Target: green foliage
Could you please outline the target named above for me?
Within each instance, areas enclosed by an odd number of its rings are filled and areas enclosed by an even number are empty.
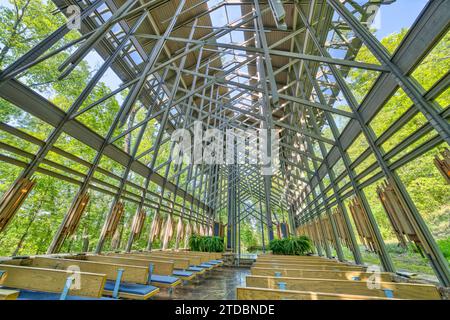
[[[37,174],[37,184],[7,228],[0,236],[0,256],[15,254],[41,254],[45,252],[78,190],[78,186],[53,177]],[[3,69],[25,53],[67,21],[63,14],[51,14],[56,7],[51,0],[9,0],[10,5],[0,6],[0,69]],[[70,55],[70,50],[66,50],[39,64],[20,75],[20,81],[26,84],[63,110],[67,110],[87,84],[96,68],[88,64],[87,59],[83,60],[70,76],[61,81],[57,80],[60,73],[57,68]],[[113,199],[110,195],[90,190],[91,200],[76,232],[71,238],[67,239],[60,250],[66,252],[80,252],[87,238],[91,252],[94,248]],[[39,119],[0,98],[0,121],[27,133],[45,142],[53,128]],[[109,129],[119,107],[117,97],[112,97],[80,116],[78,120],[99,134],[104,135]],[[58,148],[91,163],[98,151],[63,133],[54,145]],[[23,169],[0,161],[0,197],[8,189]],[[18,138],[4,131],[0,131],[0,141],[32,154],[37,152],[40,146]],[[86,174],[88,167],[51,151],[46,155],[45,159],[67,167],[82,174]],[[110,93],[111,89],[103,82],[99,82],[88,97],[82,107],[86,106]],[[125,246],[129,231],[130,221],[136,209],[126,202],[126,214],[119,228],[123,230],[121,249]],[[103,155],[99,165],[102,169],[120,176],[124,171],[124,167]],[[79,34],[75,30],[70,32],[53,46],[52,50],[62,46],[77,38]],[[93,177],[116,187],[120,182],[96,171]],[[42,168],[79,180],[79,175],[72,174],[41,164]],[[147,237],[143,236],[135,241],[134,249],[146,248]],[[31,159],[1,150],[3,154],[24,162]],[[129,179],[142,187],[144,178],[130,174]],[[155,126],[148,126],[145,137],[152,136]],[[143,121],[142,111],[137,113],[136,122]],[[152,183],[149,190],[155,192],[157,187]],[[143,234],[148,234],[148,222]],[[125,140],[119,147],[126,147]],[[134,124],[129,123],[123,130]]]
[[[450,237],[446,239],[443,239],[437,241],[437,242],[443,254],[448,261],[450,261]]]
[[[275,239],[269,242],[269,248],[274,254],[289,255],[304,255],[312,250],[312,242],[308,237],[305,236],[293,237],[281,239]]]
[[[38,174],[36,186],[5,232],[0,235],[0,255],[44,253],[79,187],[62,180]],[[11,7],[0,6],[0,69],[4,69],[64,23],[66,18],[61,14],[51,14],[55,7],[51,0],[9,0]],[[441,145],[397,170],[411,197],[436,238],[443,238],[438,243],[446,258],[450,260],[450,218],[450,188],[433,165],[433,156],[446,145]],[[35,66],[20,76],[20,80],[35,90],[42,93],[61,109],[67,110],[90,79],[93,71],[85,60],[65,81],[56,81],[59,74],[57,68],[70,54],[67,50]],[[62,252],[81,251],[84,237],[90,239],[89,250],[94,248],[112,200],[110,195],[91,190],[91,200],[75,235],[64,244]],[[449,69],[448,49],[450,45],[450,34],[446,34],[411,76],[426,89],[431,88]],[[53,127],[0,98],[0,120],[41,140],[46,140]],[[377,137],[381,134],[411,106],[413,102],[399,88],[369,124]],[[83,124],[102,135],[107,132],[119,108],[119,102],[113,97],[78,118]],[[346,79],[357,100],[361,101],[370,89],[377,76],[376,72],[353,68]],[[395,240],[389,221],[377,197],[374,187],[363,189],[385,240]],[[87,161],[93,161],[96,151],[65,134],[57,141],[56,146]],[[303,254],[309,251],[305,239],[293,238],[270,242],[270,249],[277,254]],[[410,247],[406,249],[389,244],[388,249],[392,254],[396,265],[403,261],[407,268],[428,263]],[[408,122],[399,133],[389,138],[382,146],[388,152],[424,123],[424,117],[419,113]],[[189,240],[189,247],[195,251],[224,251],[223,239],[215,237],[194,237]],[[257,248],[262,244],[259,233],[259,225],[248,223],[241,226],[242,249]],[[0,161],[0,196],[5,192],[20,173],[22,168]],[[15,137],[5,131],[0,131],[0,142],[33,154],[39,149],[36,145]],[[144,134],[144,138],[138,150],[139,154],[151,147],[155,141],[158,124],[156,120],[152,120]],[[86,174],[86,167],[50,152],[45,159],[70,167],[74,171]],[[408,31],[403,31],[388,36],[381,41],[390,53],[394,52]],[[368,146],[367,140],[361,135],[348,150],[350,158],[355,160]],[[100,167],[119,176],[125,171],[123,166],[106,157],[101,158]],[[84,107],[107,94],[111,91],[105,83],[99,83],[85,102]],[[370,63],[378,63],[375,58],[364,45],[355,60]],[[123,239],[127,238],[132,215],[135,211],[134,206],[127,206]],[[450,100],[450,89],[446,89],[435,101],[444,109]],[[73,30],[57,43],[52,50],[67,44],[78,36]],[[95,178],[117,187],[118,181],[96,172]],[[135,241],[133,249],[146,248],[147,237],[143,236]],[[136,106],[136,124],[145,118],[144,107]],[[358,173],[375,161],[371,157],[355,168]],[[162,147],[158,164],[168,158],[168,145]],[[28,162],[27,158],[2,150],[3,155]],[[344,166],[341,159],[334,168],[336,174],[343,172]],[[135,174],[131,179],[138,185],[143,186],[143,178]],[[436,132],[432,131],[418,142],[415,146],[435,136]],[[151,182],[149,190],[153,192],[160,192],[160,188]],[[228,217],[225,209],[218,213],[223,222]],[[142,235],[146,235],[151,221],[147,221]],[[125,149],[125,138],[115,144]],[[323,132],[324,136],[330,136],[329,127],[325,126]],[[180,184],[184,185],[187,175],[186,171],[181,177]],[[147,164],[151,158],[151,153],[141,160]],[[160,248],[160,240],[153,242],[153,248]],[[129,123],[121,130],[125,130],[134,123]],[[177,204],[184,203],[177,197]],[[344,102],[341,108],[348,110]],[[341,187],[347,178],[343,177]],[[192,183],[188,187],[192,193]],[[279,217],[281,213],[274,208]],[[134,190],[128,186],[127,191]],[[72,176],[79,180],[79,176]]]
[[[220,237],[212,236],[204,236],[192,235],[189,239],[189,247],[191,251],[208,252],[223,252],[224,250],[224,239]]]
[[[250,248],[254,248],[258,246],[258,240],[256,236],[259,230],[258,229],[254,230],[252,226],[251,222],[250,222],[246,224],[241,224],[241,245],[242,251],[246,252],[244,251],[251,252]]]
[[[405,187],[436,239],[449,237],[450,232],[449,224],[450,218],[450,187],[446,182],[433,164],[434,156],[449,145],[442,144],[396,170]],[[450,59],[446,59],[450,42],[450,34],[447,34],[436,46],[412,74],[413,78],[419,82],[426,89],[430,88],[450,69]],[[402,89],[398,89],[385,104],[369,124],[377,137],[381,135],[414,104]],[[392,227],[376,193],[376,185],[373,184],[363,190],[369,202],[370,207],[375,217],[381,233],[385,241],[397,241]],[[397,132],[387,139],[381,147],[387,152],[393,148],[426,123],[426,118],[419,112]],[[367,94],[375,77],[370,76],[365,70],[352,69],[347,78],[352,91],[360,100]],[[346,152],[353,161],[368,148],[368,143],[362,133],[352,144]],[[404,29],[382,39],[382,43],[389,52],[394,52],[406,34],[408,30]],[[389,161],[394,162],[414,148],[436,136],[437,132],[433,130],[395,157]],[[377,63],[376,59],[367,48],[363,45],[355,60],[368,63]],[[354,169],[359,173],[377,161],[373,154]],[[436,100],[443,108],[448,106],[450,90],[446,90]]]
[[[269,247],[268,247],[273,253],[274,254],[285,254],[286,240],[288,239],[274,239],[269,242]]]

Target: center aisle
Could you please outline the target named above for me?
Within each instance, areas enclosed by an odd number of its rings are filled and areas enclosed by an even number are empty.
[[[177,300],[236,300],[236,287],[241,286],[245,286],[245,277],[250,274],[250,268],[231,268],[223,267],[211,272],[207,277],[203,278],[197,283],[190,283],[186,285],[180,286],[175,289],[171,297],[170,298],[166,291],[160,293],[154,297],[154,300],[162,300],[166,299]]]

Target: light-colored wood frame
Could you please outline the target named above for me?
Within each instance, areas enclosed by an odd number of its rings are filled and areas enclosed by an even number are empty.
[[[340,294],[322,293],[307,291],[281,290],[263,288],[245,287],[237,287],[237,300],[397,300],[379,297],[366,296],[362,296],[346,294]]]
[[[282,277],[312,278],[321,279],[351,280],[354,280],[355,277],[358,277],[360,281],[365,281],[369,280],[374,277],[374,273],[369,272],[357,271],[342,271],[320,270],[297,269],[275,268],[265,268],[251,267],[251,275],[268,276],[275,276],[276,271],[280,273]],[[375,275],[377,279],[383,282],[389,282],[393,281],[393,276],[391,273],[381,272]]]
[[[23,266],[1,264],[0,268],[8,272],[8,276],[4,282],[3,285],[11,288],[32,290],[44,292],[61,293],[65,285],[67,279],[70,274],[66,271],[44,268],[27,267]],[[80,287],[76,288],[76,287],[70,289],[69,295],[78,296],[85,296],[99,298],[102,296],[104,286],[106,282],[106,275],[104,274],[84,272],[79,272]]]
[[[285,282],[287,290],[320,292],[325,293],[350,294],[379,297],[386,297],[385,290],[391,290],[394,298],[405,299],[436,300],[440,300],[441,297],[436,287],[432,285],[386,282],[378,282],[379,288],[375,287],[370,288],[367,282],[363,281],[332,280],[326,279],[297,278],[287,277],[250,276],[249,276],[246,276],[246,285],[249,287],[256,287],[274,289],[278,289],[278,282]]]

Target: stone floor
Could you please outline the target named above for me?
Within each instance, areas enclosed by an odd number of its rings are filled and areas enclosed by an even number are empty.
[[[177,287],[170,297],[166,289],[162,289],[158,295],[154,297],[154,300],[165,300],[169,299],[180,300],[180,299],[187,300],[236,300],[236,287],[241,286],[245,286],[245,277],[250,274],[250,268],[237,268],[221,267],[209,272],[207,275],[196,281]]]

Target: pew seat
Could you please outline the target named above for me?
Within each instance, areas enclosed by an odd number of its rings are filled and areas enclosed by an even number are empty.
[[[157,294],[160,290],[156,287],[151,285],[138,284],[134,283],[121,282],[119,288],[119,298],[131,299],[142,300],[146,300]],[[111,296],[114,290],[115,285],[115,281],[111,280],[107,280],[105,284],[104,291],[105,294]]]
[[[172,275],[177,277],[185,281],[187,281],[191,280],[195,278],[195,272],[183,270],[174,270],[172,274]]]
[[[203,263],[197,266],[200,267],[208,270],[208,271],[213,269],[215,267],[212,265],[207,263]]]
[[[157,275],[153,274],[151,276],[151,284],[154,284],[155,286],[162,287],[170,287],[172,288],[177,286],[181,284],[181,282],[180,278],[172,276]]]
[[[61,294],[58,293],[46,292],[37,291],[21,289],[19,293],[18,294],[17,300],[60,300]],[[66,296],[65,300],[117,300],[115,299],[106,297],[96,298],[92,297],[76,296],[69,295],[67,296]]]
[[[222,261],[212,260],[209,261],[205,263],[208,264],[215,266],[213,267],[218,267],[222,265],[223,263]]]
[[[209,261],[215,263],[219,264],[223,264],[223,260],[211,260]]]
[[[19,294],[19,290],[17,290],[5,289],[0,287],[0,300],[15,300],[18,298]]]
[[[190,266],[187,270],[187,271],[191,271],[195,272],[199,274],[204,274],[206,271],[206,269],[198,266]]]

